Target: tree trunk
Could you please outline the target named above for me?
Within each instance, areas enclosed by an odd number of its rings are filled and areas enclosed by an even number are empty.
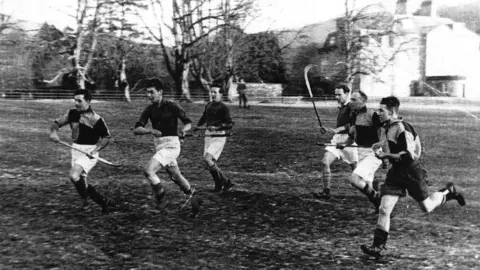
[[[190,92],[188,79],[189,75],[190,63],[186,63],[183,65],[183,69],[181,73],[181,93],[182,93],[180,101],[181,100],[187,100],[185,101],[190,102],[192,101]]]
[[[225,95],[227,100],[227,101],[231,102],[233,101],[233,97],[236,89],[234,89],[233,81],[234,77],[233,74],[228,74],[226,80],[225,87],[225,91],[227,95]]]
[[[82,90],[86,89],[85,86],[85,77],[84,77],[80,68],[77,68],[74,74],[75,74],[77,83],[77,88]]]
[[[125,56],[122,56],[121,63],[119,67],[118,76],[119,83],[118,83],[120,90],[123,90],[125,99],[128,103],[131,103],[130,90],[130,89],[127,78],[126,71],[126,61]]]
[[[204,78],[200,76],[199,81],[204,91],[207,95],[207,101],[212,101],[212,97],[210,91],[211,90],[209,82]]]

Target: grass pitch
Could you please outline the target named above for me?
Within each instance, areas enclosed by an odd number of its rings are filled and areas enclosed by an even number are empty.
[[[183,173],[197,189],[205,201],[205,208],[197,218],[190,219],[188,209],[177,211],[185,198],[174,184],[165,181],[171,203],[165,214],[154,210],[150,187],[143,178],[141,167],[153,154],[153,144],[150,136],[136,137],[130,131],[147,102],[136,101],[132,104],[117,102],[92,103],[93,108],[105,118],[115,141],[102,153],[102,157],[112,160],[126,159],[125,166],[116,169],[98,163],[89,176],[89,181],[118,202],[118,210],[104,216],[94,203],[85,211],[80,210],[80,200],[68,178],[70,150],[48,140],[48,128],[54,119],[72,107],[72,103],[0,100],[0,232],[0,268],[7,269],[369,269],[479,269],[480,239],[479,181],[480,165],[480,123],[465,113],[447,110],[402,111],[401,115],[418,130],[426,150],[425,156],[432,192],[452,180],[466,196],[467,206],[462,208],[452,201],[430,214],[423,214],[411,198],[402,199],[396,208],[386,258],[378,261],[368,259],[359,249],[360,244],[370,244],[376,219],[366,198],[347,184],[348,166],[338,162],[333,165],[333,199],[326,201],[312,199],[311,192],[321,186],[321,160],[324,150],[314,145],[315,141],[327,142],[329,138],[320,136],[313,108],[260,107],[254,106],[249,110],[231,107],[235,124],[235,135],[229,139],[218,164],[236,184],[233,192],[223,195],[212,194],[213,180],[202,164],[203,141],[199,138],[186,138],[178,162]],[[181,104],[195,124],[204,108],[204,104]],[[326,125],[334,124],[336,108],[323,109],[319,103],[320,113]],[[69,127],[64,127],[59,134],[62,139],[69,141]],[[377,179],[383,179],[386,171],[378,170]],[[159,176],[167,180],[166,173]]]

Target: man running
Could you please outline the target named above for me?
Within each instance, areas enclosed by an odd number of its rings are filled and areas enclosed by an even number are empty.
[[[389,152],[383,152],[375,155],[380,159],[388,159],[392,165],[391,169],[387,173],[385,184],[381,187],[381,195],[382,195],[378,220],[374,234],[373,243],[371,246],[361,245],[361,248],[364,253],[377,258],[381,257],[386,245],[389,233],[390,225],[390,216],[394,208],[400,197],[406,196],[406,192],[419,203],[421,209],[426,212],[430,212],[439,206],[450,200],[456,200],[461,206],[465,206],[465,200],[462,194],[456,191],[455,187],[452,183],[448,183],[445,188],[439,190],[429,196],[428,189],[427,173],[424,165],[420,158],[422,149],[421,148],[420,138],[411,125],[401,120],[398,116],[400,101],[395,96],[390,96],[382,99],[380,103],[379,113],[380,121],[385,125],[384,134],[384,138],[380,142],[373,145],[373,149],[378,149],[388,143]]]
[[[214,192],[228,192],[234,185],[230,180],[226,178],[216,163],[218,160],[223,150],[226,143],[226,135],[229,130],[231,130],[234,124],[231,118],[229,109],[222,101],[223,90],[218,86],[212,86],[211,91],[212,101],[207,103],[202,116],[198,121],[197,126],[194,130],[198,130],[198,128],[206,123],[207,128],[205,133],[204,156],[204,161],[207,168],[211,174],[215,183]]]
[[[64,115],[54,121],[50,128],[50,139],[58,143],[60,140],[57,132],[62,127],[69,124],[72,131],[73,147],[88,153],[87,155],[74,149],[71,150],[72,159],[71,160],[71,167],[69,177],[83,201],[83,207],[87,206],[87,196],[101,206],[102,212],[106,213],[109,207],[114,207],[114,202],[96,191],[95,187],[87,183],[87,176],[90,170],[96,165],[99,152],[107,146],[110,141],[110,133],[103,118],[93,111],[90,105],[92,97],[88,90],[76,90],[74,94],[75,108],[70,110]]]
[[[327,146],[322,160],[323,166],[323,191],[313,193],[314,197],[318,198],[329,199],[331,196],[331,169],[330,167],[333,162],[338,159],[342,160],[348,164],[353,171],[356,167],[358,160],[358,155],[356,147],[348,147],[340,149],[334,146]],[[326,128],[327,132],[334,134],[331,140],[331,144],[343,144],[347,142],[351,119],[352,111],[352,107],[350,103],[350,88],[346,85],[339,85],[335,87],[335,97],[339,105],[339,109],[336,122],[336,128]]]
[[[352,120],[350,132],[350,141],[347,145],[355,142],[358,147],[358,163],[351,176],[350,181],[351,185],[361,191],[375,207],[376,213],[380,204],[380,196],[373,188],[373,182],[375,173],[382,163],[382,160],[375,157],[375,152],[371,149],[372,145],[378,142],[380,133],[381,125],[378,114],[371,110],[367,109],[366,103],[368,99],[367,95],[362,91],[356,91],[352,93],[351,101],[354,111],[352,115]]]
[[[166,192],[157,173],[160,169],[165,169],[174,183],[176,183],[191,202],[193,215],[198,214],[200,205],[203,200],[193,197],[195,190],[181,173],[178,166],[177,159],[181,151],[178,130],[178,118],[182,121],[184,125],[180,135],[184,136],[187,131],[191,129],[191,121],[187,116],[185,112],[178,104],[163,98],[164,83],[159,79],[153,78],[145,80],[143,86],[147,90],[147,95],[152,104],[145,108],[135,126],[133,133],[136,135],[152,135],[156,153],[145,166],[144,171],[145,176],[149,180],[156,199],[158,209],[164,209],[167,204]],[[145,128],[149,120],[153,128]]]

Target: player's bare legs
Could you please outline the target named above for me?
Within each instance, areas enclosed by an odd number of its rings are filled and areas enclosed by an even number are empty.
[[[158,171],[164,167],[155,159],[153,157],[146,165],[144,169],[144,173],[145,177],[149,180],[152,187],[153,192],[156,198],[157,205],[159,208],[163,208],[166,206],[167,202],[165,198],[165,194],[166,192],[161,183],[161,181],[157,174]]]
[[[366,181],[361,177],[355,173],[352,173],[350,180],[351,185],[359,190],[364,194],[365,194],[371,203],[375,206],[377,212],[380,205],[380,196],[378,192],[374,190],[373,185],[373,183],[369,181]]]
[[[390,226],[390,216],[395,206],[399,199],[399,196],[395,195],[383,195],[379,209],[379,216],[375,230],[373,243],[371,246],[363,245],[361,247],[362,251],[367,254],[377,258],[381,257],[386,245],[388,238]],[[461,193],[457,192],[453,184],[449,183],[447,187],[435,192],[425,199],[419,202],[419,204],[423,211],[430,212],[439,206],[450,200],[456,200],[462,207],[466,204],[463,196]]]
[[[329,196],[331,188],[331,169],[330,167],[332,163],[336,160],[336,158],[332,153],[327,151],[324,156],[323,161],[323,190],[326,196]]]
[[[215,185],[214,190],[214,192],[219,192],[223,189],[224,191],[228,191],[230,188],[234,186],[234,185],[231,181],[227,179],[221,170],[216,163],[216,161],[213,155],[209,153],[205,153],[204,158],[204,162],[212,176],[214,180]]]
[[[189,193],[191,191],[191,187],[190,184],[186,178],[182,175],[178,166],[168,166],[167,165],[166,170],[170,177],[173,182],[176,183],[185,194]]]
[[[429,213],[439,206],[450,200],[456,200],[462,207],[466,204],[463,196],[461,193],[457,192],[453,184],[449,183],[446,187],[438,191],[433,193],[427,198],[419,203],[422,210]]]
[[[98,192],[95,188],[87,183],[86,179],[86,175],[82,167],[77,164],[74,164],[69,172],[69,176],[71,181],[74,185],[77,191],[81,197],[83,201],[83,207],[87,206],[88,202],[87,201],[87,196],[91,198],[95,202],[102,207],[102,212],[106,213],[109,206],[114,206],[114,202]]]

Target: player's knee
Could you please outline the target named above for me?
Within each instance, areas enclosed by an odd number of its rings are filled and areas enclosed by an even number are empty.
[[[165,169],[171,180],[175,182],[176,180],[176,176],[175,178],[176,173],[172,166],[166,166],[166,168]]]
[[[75,171],[71,171],[69,174],[69,177],[71,181],[76,182],[80,180],[81,174]]]
[[[208,154],[206,154],[203,159],[205,165],[207,169],[208,168],[212,167],[215,163],[215,162],[212,155]]]
[[[322,158],[322,163],[326,170],[327,168],[330,169],[330,166],[331,162],[325,158],[323,160]]]
[[[390,216],[392,212],[393,208],[388,206],[382,205],[379,208],[379,215],[386,216]]]
[[[352,173],[351,177],[349,179],[350,184],[355,187],[359,186],[360,180],[361,182],[360,176],[356,175],[358,174]]]
[[[145,177],[150,178],[155,174],[155,171],[151,168],[149,167],[151,166],[146,165],[144,168],[143,173]]]

